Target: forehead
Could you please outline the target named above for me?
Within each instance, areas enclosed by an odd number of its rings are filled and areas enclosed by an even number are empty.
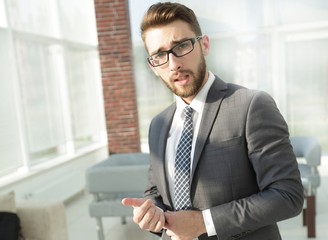
[[[195,33],[191,29],[188,23],[178,20],[169,24],[148,29],[145,34],[145,45],[149,54],[154,53],[159,50],[163,50],[171,48],[174,45],[179,41],[183,39],[194,37]]]

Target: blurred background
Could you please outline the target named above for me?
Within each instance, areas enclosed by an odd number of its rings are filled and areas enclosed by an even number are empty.
[[[140,37],[139,26],[142,17],[148,7],[159,1],[143,0],[0,0],[0,193],[15,189],[17,199],[55,199],[66,201],[85,189],[85,170],[92,165],[108,157],[111,152],[148,151],[147,144],[148,126],[153,116],[174,101],[174,97],[151,71],[146,62],[147,55]],[[288,124],[291,136],[314,136],[319,140],[324,156],[328,153],[328,2],[324,0],[181,0],[177,1],[193,9],[198,17],[204,34],[209,35],[211,48],[207,61],[208,68],[225,81],[243,85],[247,87],[266,91],[272,95]],[[129,148],[122,139],[129,139],[130,131],[134,132],[136,147]],[[122,15],[120,27],[112,19]],[[121,130],[115,120],[122,115],[118,122],[126,124]],[[126,78],[133,90],[124,87]],[[120,42],[126,42],[127,46],[119,46]],[[117,75],[126,71],[127,75]],[[112,86],[113,82],[121,85]]]

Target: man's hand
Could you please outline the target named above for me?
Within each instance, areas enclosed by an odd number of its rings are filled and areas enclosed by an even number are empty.
[[[164,228],[167,228],[166,234],[171,237],[172,240],[191,240],[196,238],[207,231],[204,223],[203,216],[201,211],[179,211],[177,212],[164,212],[166,222]]]
[[[141,229],[154,232],[159,232],[163,229],[165,222],[164,212],[154,204],[154,203],[151,199],[139,198],[125,198],[122,200],[122,204],[126,206],[130,206],[134,208],[133,213],[134,214],[133,219],[136,224],[138,224]]]

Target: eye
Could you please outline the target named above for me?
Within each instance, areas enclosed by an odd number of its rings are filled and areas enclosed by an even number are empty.
[[[152,58],[152,59],[156,60],[165,58],[166,56],[166,52],[158,52],[158,53],[153,55]]]
[[[190,43],[189,39],[188,41],[183,42],[178,45],[177,45],[175,49],[178,50],[183,50],[187,48],[189,48],[190,44]]]

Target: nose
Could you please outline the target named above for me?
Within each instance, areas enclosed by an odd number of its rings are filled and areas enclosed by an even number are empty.
[[[175,56],[174,54],[170,53],[169,56],[169,67],[170,71],[177,71],[181,69],[182,67],[182,63],[181,58]]]

